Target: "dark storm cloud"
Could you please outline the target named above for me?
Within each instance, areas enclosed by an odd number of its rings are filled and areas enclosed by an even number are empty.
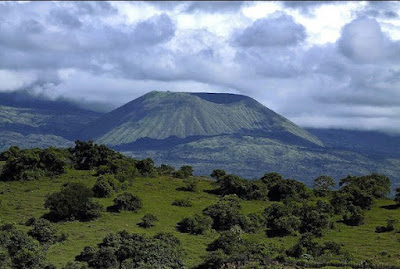
[[[293,17],[284,14],[276,13],[273,17],[264,18],[256,20],[252,25],[242,30],[238,30],[233,37],[233,44],[243,47],[253,47],[288,46],[295,45],[304,40],[306,36],[306,32],[304,26],[295,22]]]

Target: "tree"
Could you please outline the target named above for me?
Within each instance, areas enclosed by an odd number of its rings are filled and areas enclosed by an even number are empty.
[[[374,174],[359,177],[349,176],[340,180],[339,185],[341,186],[356,187],[362,191],[370,195],[374,198],[383,198],[390,193],[390,187],[391,187],[389,178],[383,175],[372,173]]]
[[[272,185],[269,188],[268,196],[271,201],[281,201],[285,199],[300,200],[308,199],[310,195],[308,189],[305,184],[292,179],[285,179],[277,181]]]
[[[203,234],[211,228],[212,223],[212,219],[208,216],[204,216],[196,214],[192,217],[185,218],[178,222],[177,226],[177,230],[178,230],[183,233],[195,234],[195,235],[199,234]]]
[[[129,211],[138,212],[142,207],[142,202],[140,198],[130,193],[125,192],[119,195],[113,200],[114,202],[113,209],[119,212],[124,210]]]
[[[33,223],[32,228],[28,233],[28,234],[42,243],[47,243],[51,244],[56,242],[59,238],[57,235],[57,231],[54,225],[49,221],[45,219],[38,219]]]
[[[158,234],[151,238],[148,238],[138,234],[131,234],[125,231],[122,231],[115,234],[110,234],[106,236],[100,244],[98,244],[97,249],[92,249],[85,247],[81,254],[76,257],[76,260],[86,261],[90,268],[100,269],[107,268],[120,268],[124,269],[133,268],[160,268],[183,269],[183,252],[179,240],[174,236],[170,234]]]
[[[299,217],[293,215],[292,209],[284,205],[275,203],[265,209],[263,214],[265,218],[267,226],[269,229],[267,232],[268,235],[275,236],[282,236],[294,234],[297,232],[301,224]]]
[[[75,168],[79,170],[91,170],[98,167],[102,165],[108,165],[110,162],[110,160],[120,157],[121,155],[103,145],[98,145],[90,141],[86,142],[77,140],[74,148],[70,149],[71,155],[72,153],[72,158],[75,163]]]
[[[154,222],[158,221],[158,218],[155,216],[151,214],[145,214],[142,218],[140,223],[138,223],[138,227],[139,226],[143,228],[150,228],[154,226]]]
[[[279,174],[275,172],[271,172],[273,173],[268,173],[264,174],[264,175],[260,180],[268,187],[266,188],[270,188],[275,185],[279,182],[283,180],[283,177]]]
[[[96,182],[92,189],[93,192],[95,197],[103,198],[104,197],[109,197],[111,196],[113,192],[117,192],[120,190],[121,186],[120,182],[116,180],[114,176],[112,175],[105,175],[99,177]]]
[[[172,166],[164,164],[161,164],[161,165],[157,170],[160,175],[164,175],[171,176],[172,174],[175,170],[176,169]]]
[[[191,177],[189,176],[193,176],[193,168],[191,166],[185,165],[186,166],[181,166],[179,170],[173,172],[172,175],[173,177],[178,178],[185,179]]]
[[[92,201],[93,194],[92,190],[80,183],[68,183],[61,191],[52,194],[47,197],[44,206],[50,210],[51,217],[55,220],[73,220],[75,219],[83,221],[94,219],[99,217],[102,209],[101,205],[100,205]]]
[[[324,175],[317,177],[314,181],[314,191],[317,196],[325,196],[330,192],[331,188],[335,186],[335,181],[330,177],[326,175]]]
[[[154,177],[156,173],[156,167],[154,166],[154,162],[151,158],[147,158],[136,162],[136,167],[141,175],[144,177]]]
[[[353,226],[359,226],[364,224],[365,220],[364,214],[361,208],[357,206],[350,206],[343,216],[343,222],[348,225]]]
[[[209,175],[213,178],[217,180],[221,178],[226,175],[226,171],[221,169],[217,169],[213,170],[211,174]]]
[[[244,227],[246,223],[246,219],[240,212],[241,207],[239,198],[235,195],[228,195],[220,199],[216,204],[209,206],[203,210],[203,214],[212,218],[213,219],[213,223],[212,227],[217,230],[228,230],[232,227],[236,225]]]
[[[17,269],[21,268],[25,269],[32,268],[45,268],[47,264],[44,253],[39,244],[36,240],[29,236],[25,233],[17,229],[12,225],[5,224],[5,225],[0,226],[0,247],[1,253],[3,257],[0,261],[0,264],[3,264],[5,268],[10,268]]]
[[[399,187],[395,189],[396,192],[394,200],[399,206],[400,204],[400,187]]]

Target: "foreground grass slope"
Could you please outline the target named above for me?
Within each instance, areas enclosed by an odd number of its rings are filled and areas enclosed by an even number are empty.
[[[52,245],[47,253],[49,261],[60,268],[79,254],[84,246],[94,246],[98,243],[109,233],[124,230],[131,232],[153,235],[159,232],[171,232],[181,241],[186,254],[185,263],[186,267],[194,266],[202,261],[202,256],[206,255],[206,246],[218,237],[218,233],[211,231],[204,235],[191,235],[178,232],[175,228],[178,221],[196,213],[201,213],[204,208],[216,202],[220,198],[204,191],[214,189],[212,182],[204,179],[199,180],[198,190],[194,192],[178,191],[179,187],[183,187],[183,180],[166,177],[147,178],[139,177],[134,179],[132,183],[126,190],[140,197],[143,201],[143,207],[138,213],[128,212],[117,213],[103,212],[99,219],[87,222],[60,222],[55,224],[59,231],[68,235],[66,241]],[[324,236],[318,240],[323,242],[329,240],[344,244],[343,248],[349,251],[357,262],[369,260],[377,264],[395,265],[400,266],[400,234],[396,231],[400,228],[398,223],[394,232],[375,234],[375,226],[384,225],[387,218],[400,219],[400,209],[393,209],[389,207],[395,203],[391,200],[381,199],[375,201],[373,208],[366,212],[365,224],[357,227],[347,226],[342,223],[335,223],[335,229],[324,231]],[[35,181],[21,182],[0,182],[0,197],[1,201],[0,214],[2,223],[13,222],[21,229],[26,231],[30,229],[23,224],[31,217],[39,218],[48,212],[43,206],[46,196],[52,193],[59,191],[63,184],[70,182],[81,182],[91,188],[97,179],[93,171],[86,171],[68,170],[65,174],[52,178],[41,178]],[[279,248],[286,249],[298,241],[299,236],[292,236],[267,238],[265,232],[261,231],[255,234],[245,234],[250,240],[273,244]],[[242,213],[262,212],[272,202],[259,200],[251,201],[242,200]],[[148,213],[156,215],[159,220],[154,227],[147,229],[140,228],[137,224],[143,216]],[[170,204],[176,199],[188,199],[193,203],[193,207],[177,207]],[[113,197],[97,199],[104,207],[112,205]]]

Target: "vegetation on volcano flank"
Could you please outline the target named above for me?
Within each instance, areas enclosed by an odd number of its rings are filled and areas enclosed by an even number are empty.
[[[325,175],[315,178],[314,190],[293,179],[287,179],[276,173],[267,173],[258,180],[249,181],[220,169],[215,170],[210,174],[214,180],[194,177],[192,166],[183,166],[177,170],[167,165],[155,166],[153,159],[136,160],[122,155],[106,147],[89,142],[77,141],[75,147],[63,150],[54,148],[24,150],[14,147],[0,154],[2,161],[0,203],[1,222],[0,231],[0,268],[149,268],[224,268],[228,266],[239,268],[257,268],[276,265],[283,266],[304,265],[318,267],[328,265],[340,267],[357,266],[362,262],[374,269],[384,265],[399,266],[395,253],[400,249],[397,222],[400,215],[398,204],[399,188],[394,201],[386,198],[390,190],[390,179],[384,175],[348,176],[339,181],[339,190],[332,190],[333,183],[331,178]],[[375,252],[374,260],[364,261],[371,256]],[[11,220],[19,224],[10,225]],[[374,240],[370,246],[367,240]]]

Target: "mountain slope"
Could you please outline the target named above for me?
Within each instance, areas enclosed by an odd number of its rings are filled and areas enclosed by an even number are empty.
[[[9,93],[0,93],[0,151],[12,145],[16,145],[24,147],[69,146],[78,135],[81,129],[88,123],[98,118],[101,114],[99,113],[79,108],[78,106],[66,101],[55,101],[36,97],[26,92],[13,92]]]
[[[253,99],[245,96],[228,94],[187,93],[151,92],[107,114],[87,126],[84,132],[84,138],[94,138],[100,143],[104,143],[108,145],[116,145],[132,143],[141,138],[164,139],[171,137],[177,137],[181,139],[196,136],[211,136],[231,134],[251,135],[265,137],[274,137],[296,143],[306,143],[318,146],[324,145],[317,138],[288,120],[265,107]]]

